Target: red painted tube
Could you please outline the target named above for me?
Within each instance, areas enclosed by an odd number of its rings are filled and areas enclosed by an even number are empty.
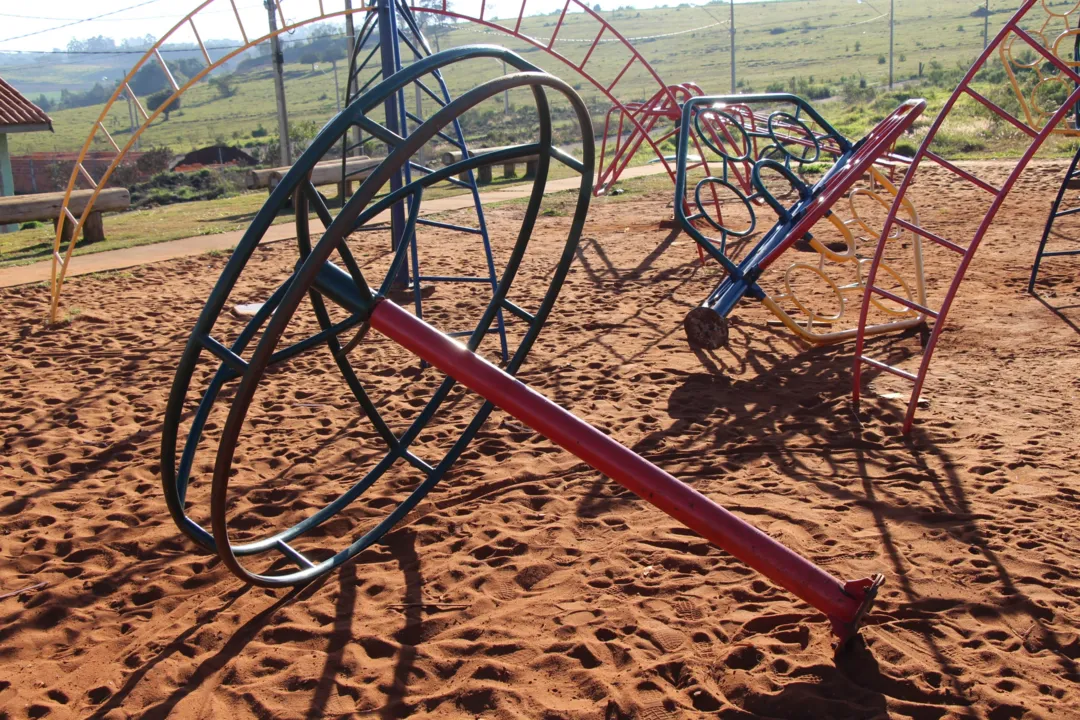
[[[854,633],[881,580],[866,580],[843,583],[830,574],[614,440],[392,302],[382,300],[373,310],[369,319],[372,327],[482,396],[620,484],[827,615],[842,641]]]

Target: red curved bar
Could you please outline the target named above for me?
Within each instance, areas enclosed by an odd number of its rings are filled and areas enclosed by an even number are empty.
[[[372,327],[474,391],[727,552],[820,610],[832,621],[834,631],[843,642],[855,633],[881,581],[880,576],[844,583],[706,497],[463,346],[390,301],[380,301],[369,315]]]
[[[819,194],[810,210],[793,226],[786,239],[762,259],[760,267],[765,268],[812,228],[847,192],[854,183],[882,156],[887,153],[896,141],[914,122],[926,107],[926,100],[914,99],[905,102],[873,128],[862,140],[860,145],[848,159],[844,167],[828,178],[826,186]]]
[[[904,434],[910,433],[924,382],[948,315],[967,270],[986,232],[1013,186],[1035,153],[1080,99],[1080,75],[1021,28],[1020,23],[1040,0],[1025,0],[973,64],[946,103],[931,126],[899,188],[884,224],[867,275],[855,348],[852,387],[853,403],[857,412],[861,398],[863,364],[868,365],[911,381],[913,385],[902,427]],[[1003,109],[969,87],[977,73],[1012,33],[1059,71],[1061,77],[1073,83],[1074,89],[1042,128],[1024,127],[1030,143],[1001,187],[997,188],[930,151],[937,134],[959,99],[966,94],[1000,118],[1006,118],[1015,126],[1023,125]],[[889,298],[887,291],[874,285],[890,233],[895,223],[955,252],[960,258],[939,309],[921,308],[935,320],[916,374],[906,371],[865,355],[868,316],[872,293]],[[896,215],[925,158],[931,160],[956,176],[959,180],[992,195],[993,199],[973,235],[965,244],[954,239],[941,237],[920,226],[902,222]]]

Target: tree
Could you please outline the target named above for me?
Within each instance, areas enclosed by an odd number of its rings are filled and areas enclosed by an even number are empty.
[[[147,98],[147,103],[148,109],[152,112],[157,110],[163,106],[171,95],[170,90],[164,90],[155,93]],[[163,111],[165,121],[168,121],[170,113],[180,109],[180,98],[178,97],[165,107]]]
[[[222,98],[228,98],[234,96],[237,91],[232,74],[226,74],[213,77],[209,80],[210,85],[216,89]]]
[[[336,62],[345,58],[346,53],[345,48],[339,45],[333,45],[322,53],[321,58],[322,61],[331,63],[336,70]]]
[[[301,55],[300,62],[302,63],[311,65],[312,71],[314,71],[316,65],[319,61],[319,55],[313,51],[308,51]]]
[[[438,37],[448,31],[450,22],[446,16],[438,13],[420,11],[415,13],[416,20],[422,31],[434,35],[438,44]],[[443,7],[443,0],[415,0],[413,7],[425,8],[442,11]],[[451,10],[452,2],[446,2],[446,9]]]

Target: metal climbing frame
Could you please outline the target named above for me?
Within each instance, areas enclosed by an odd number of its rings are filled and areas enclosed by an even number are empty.
[[[864,295],[856,344],[853,379],[853,402],[857,410],[861,399],[863,366],[867,365],[910,381],[913,385],[903,424],[903,433],[910,431],[931,360],[957,293],[973,257],[1001,205],[1034,154],[1080,99],[1080,77],[1068,61],[1064,61],[1020,25],[1040,0],[1026,0],[974,63],[940,112],[915,156],[886,219],[867,276],[867,291]],[[956,106],[958,99],[967,96],[1028,137],[1030,142],[1001,187],[997,187],[930,150],[937,134]],[[993,54],[1006,44],[1014,52],[1017,41],[1057,69],[1060,77],[1069,81],[1074,88],[1065,101],[1038,126],[1029,115],[1028,122],[1021,121],[970,87],[976,74]],[[940,236],[922,226],[897,217],[898,211],[918,173],[923,159],[928,159],[952,174],[958,181],[990,195],[990,203],[972,237],[965,242]],[[875,285],[889,235],[895,226],[914,232],[954,255],[959,261],[940,306],[936,310],[900,297]],[[911,372],[865,355],[868,310],[875,294],[922,314],[934,322],[917,371]]]
[[[304,583],[335,568],[380,539],[428,493],[457,460],[496,405],[533,428],[823,612],[842,642],[856,633],[884,578],[879,575],[844,583],[513,378],[550,313],[573,260],[587,214],[594,163],[592,126],[586,106],[567,84],[542,72],[509,51],[487,47],[460,47],[420,60],[365,93],[326,127],[280,183],[239,244],[207,302],[178,365],[163,426],[162,471],[166,498],[172,517],[186,535],[218,553],[226,567],[246,582],[271,587]],[[384,298],[405,256],[405,243],[400,245],[378,290],[369,285],[350,254],[345,238],[403,197],[421,194],[434,183],[484,163],[539,154],[537,175],[518,236],[495,293],[464,347]],[[325,342],[372,426],[388,450],[368,473],[336,499],[287,530],[253,542],[232,545],[228,528],[229,490],[237,444],[254,397],[268,369]],[[395,147],[334,218],[317,205],[327,224],[326,234],[312,247],[304,212],[297,213],[301,260],[288,280],[275,291],[230,348],[211,335],[239,276],[278,211],[288,202],[319,202],[306,174],[329,147],[340,140],[354,120]],[[531,87],[539,115],[538,141],[467,158],[377,197],[416,151],[456,116],[499,93],[518,87]],[[336,341],[339,334],[356,327],[374,329],[448,375],[404,434],[394,436]],[[529,312],[508,298],[534,231],[552,158],[582,175],[567,241],[537,310]],[[495,57],[522,71],[488,81],[448,103],[406,138],[395,138],[367,114],[407,84],[452,62]],[[366,492],[398,459],[418,470],[424,478],[408,496],[349,546],[316,563],[292,545]],[[228,417],[220,431],[211,491],[211,530],[204,529],[186,515],[186,493],[195,454],[211,409],[227,382],[239,381],[228,397]],[[486,398],[484,404],[441,460],[430,464],[409,449],[458,382]],[[474,353],[501,308],[526,324],[526,330],[504,372]],[[580,161],[553,147],[548,90],[560,93],[569,101],[581,131],[582,157]],[[176,456],[179,427],[199,356],[205,350],[220,363],[194,415],[178,470]],[[283,349],[277,349],[305,296],[310,298],[322,330]],[[274,552],[297,567],[296,571],[261,575],[246,568],[240,558]],[[348,312],[348,319],[332,325],[326,311],[326,300]],[[335,251],[347,265],[345,271],[329,260]],[[415,203],[407,222],[416,223]],[[259,335],[253,351],[247,347]]]
[[[419,199],[411,196],[390,208],[391,249],[403,242],[409,246],[409,259],[401,268],[395,283],[402,291],[411,290],[416,316],[423,318],[423,283],[487,283],[494,294],[498,280],[486,221],[475,177],[470,169],[463,180],[456,177],[446,178],[449,184],[466,189],[471,195],[476,221],[476,227],[418,217],[413,225],[406,224],[406,218],[413,210],[408,206]],[[413,62],[433,54],[409,6],[399,0],[373,0],[368,4],[371,9],[355,39],[347,83],[346,97],[348,105],[381,78],[389,77],[402,69],[401,49],[403,45],[411,53]],[[480,238],[487,276],[422,275],[416,226],[426,226]],[[385,127],[396,136],[408,137],[410,122],[414,127],[424,122],[417,108],[415,113],[408,110],[405,87],[384,103]],[[342,140],[342,180],[349,181],[348,156],[375,137],[356,124],[354,133],[347,133]],[[438,87],[436,92],[419,78],[414,83],[417,97],[425,96],[439,107],[445,107],[452,98],[441,72],[431,75]],[[412,181],[413,174],[430,175],[435,171],[419,157],[403,166],[400,172],[391,179],[391,192]],[[440,131],[435,138],[462,151],[464,158],[470,154],[458,120],[454,119],[449,132]],[[490,331],[498,335],[503,362],[509,359],[503,312],[496,315],[496,326]],[[471,335],[471,329],[450,332],[452,337],[465,337]]]
[[[1047,93],[1044,89],[1059,84],[1069,86],[1058,73],[1049,72],[1045,62],[1036,54],[1014,53],[1015,36],[1010,36],[997,47],[999,59],[1007,74],[1011,86],[1029,127],[1038,129],[1046,125],[1055,111],[1044,106],[1039,97]],[[1066,12],[1057,12],[1048,0],[1038,0],[1041,9],[1033,8],[1023,18],[1029,35],[1040,40],[1042,46],[1073,68],[1080,67],[1080,28],[1076,25],[1080,14],[1080,3],[1066,4]],[[1049,122],[1053,133],[1069,135],[1080,135],[1080,103],[1072,106],[1072,122]],[[1064,53],[1071,55],[1068,59]]]
[[[101,189],[105,187],[115,170],[149,127],[174,100],[221,65],[269,39],[311,23],[332,20],[355,14],[373,12],[373,5],[336,9],[327,8],[334,0],[319,0],[317,14],[301,19],[286,19],[282,0],[269,0],[278,19],[278,27],[272,32],[267,23],[255,29],[245,25],[236,0],[204,0],[154,43],[118,84],[93,125],[82,147],[68,182],[53,246],[48,321],[56,322],[63,288],[71,263],[76,242]],[[522,28],[530,0],[522,0],[518,14],[504,22],[491,16],[486,0],[455,0],[452,7],[444,0],[434,7],[410,6],[412,13],[427,13],[471,22],[522,41],[560,60],[595,86],[613,106],[621,107],[636,97],[649,97],[658,92],[670,94],[660,76],[629,41],[583,0],[567,0],[549,38],[539,38],[528,35]],[[157,64],[163,69],[172,93],[158,110],[148,112],[128,84],[146,64]],[[163,46],[177,41],[198,46],[207,67],[181,84],[171,74],[162,55]],[[106,127],[113,105],[129,97],[143,120],[122,146]],[[206,47],[199,30],[234,21],[245,43],[214,58],[219,48]],[[81,162],[100,137],[117,154],[100,178],[93,178]],[[609,47],[621,50],[618,61],[628,58],[611,79],[592,73],[595,62]],[[571,37],[563,31],[566,15],[571,12],[587,17],[596,34],[586,38]],[[69,209],[71,194],[81,182],[94,191],[77,219]],[[643,141],[655,152],[670,173],[672,169],[655,141],[646,136]],[[66,247],[62,244],[65,226],[73,229]],[[638,129],[641,122],[630,117],[629,124]],[[673,95],[668,102],[677,106]]]
[[[389,293],[407,259],[409,243],[399,243],[382,283],[372,291],[345,239],[405,198],[411,198],[405,231],[417,225],[422,196],[431,186],[485,164],[539,154],[539,170],[519,236],[496,292],[468,339],[468,349],[476,350],[503,309],[530,324],[507,366],[512,374],[521,365],[556,297],[551,290],[537,311],[529,313],[505,297],[538,215],[552,158],[583,176],[581,195],[589,198],[592,163],[588,115],[581,124],[586,144],[585,161],[579,161],[551,146],[551,124],[543,86],[566,92],[564,85],[508,51],[490,47],[463,47],[421,59],[371,88],[333,119],[321,132],[280,182],[241,240],[201,313],[177,369],[163,425],[162,472],[164,494],[175,523],[194,541],[221,554],[227,565],[247,581],[270,586],[301,583],[328,571],[375,542],[433,488],[478,430],[492,407],[484,406],[446,457],[430,466],[409,449],[447,398],[453,383],[444,382],[403,434],[395,435],[349,360],[349,351],[366,337],[368,317],[352,308],[354,301],[368,303]],[[326,345],[360,409],[387,448],[385,456],[355,485],[337,499],[288,530],[261,541],[232,546],[228,543],[224,505],[233,454],[252,394],[266,370],[321,345]],[[490,97],[516,87],[532,87],[542,121],[537,141],[472,156],[390,190],[390,182],[424,145],[467,110]],[[214,330],[244,269],[273,220],[293,200],[300,262],[291,276],[273,292],[229,346],[214,337]],[[289,544],[339,512],[365,492],[399,459],[426,475],[420,486],[379,524],[347,548],[318,564],[308,561]],[[404,88],[452,63],[490,59],[501,59],[522,72],[487,83],[446,104],[405,138],[371,117]],[[308,179],[310,169],[357,124],[392,149],[386,159],[375,168],[336,216],[332,216]],[[186,514],[185,503],[197,452],[213,408],[229,383],[239,380],[219,444],[211,503],[212,529],[205,529]],[[201,395],[177,464],[177,439],[200,356],[205,350],[221,362]],[[309,296],[320,331],[279,350],[277,343],[304,296]],[[256,575],[244,569],[238,558],[275,551],[298,564],[300,570],[282,575]],[[307,220],[312,207],[328,230],[315,244]],[[349,317],[333,323],[326,302],[345,306]],[[575,216],[570,237],[579,237],[587,202]],[[561,278],[566,273],[573,254],[567,254],[555,273]],[[327,261],[330,252],[338,252],[346,271]],[[355,331],[353,340],[343,345],[338,336]]]
[[[769,306],[791,328],[794,324],[757,282],[763,271],[798,240],[806,238],[818,253],[835,261],[854,260],[854,241],[844,225],[832,215],[831,209],[913,123],[925,107],[925,100],[911,100],[902,105],[854,145],[836,131],[805,100],[790,94],[766,94],[762,95],[697,97],[684,104],[677,158],[676,199],[686,198],[689,139],[694,134],[724,161],[722,175],[702,178],[692,192],[697,209],[688,212],[685,204],[676,201],[676,216],[683,230],[724,267],[727,274],[705,301],[686,316],[685,329],[692,344],[715,349],[727,341],[727,314],[748,294]],[[704,187],[721,187],[735,195],[751,218],[744,229],[734,229],[724,224],[723,218],[711,218],[700,198]],[[756,228],[755,202],[763,201],[778,215],[778,221],[737,264],[727,256],[727,238],[749,236]],[[791,168],[820,160],[823,146],[838,150],[836,161],[815,185],[807,186]],[[847,238],[847,249],[841,254],[814,240],[809,231],[820,218],[828,217]],[[800,196],[790,208],[784,206],[764,184],[761,177],[762,170],[777,172]],[[753,114],[741,108],[756,105],[794,105],[794,112],[774,111],[766,118],[763,128],[752,123]],[[751,179],[753,193],[747,194],[729,180],[728,169],[742,165]],[[720,235],[715,243],[696,224],[703,220]],[[769,139],[769,145],[759,150],[756,140]],[[810,128],[811,123],[823,129],[819,134]]]
[[[1060,208],[1067,190],[1080,188],[1080,172],[1077,168],[1080,163],[1080,148],[1078,148],[1063,179],[1051,208],[1034,260],[1028,284],[1028,292],[1033,294],[1042,259],[1046,257],[1071,256],[1080,255],[1080,249],[1046,251],[1046,247],[1055,223],[1058,218],[1076,214],[1080,211],[1080,207],[1076,207],[1062,210]]]

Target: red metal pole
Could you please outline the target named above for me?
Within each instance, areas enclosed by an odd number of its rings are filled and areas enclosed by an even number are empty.
[[[854,633],[880,581],[868,579],[844,583],[643,458],[392,302],[379,301],[369,317],[372,327],[457,380],[672,517],[827,615],[842,642]]]

